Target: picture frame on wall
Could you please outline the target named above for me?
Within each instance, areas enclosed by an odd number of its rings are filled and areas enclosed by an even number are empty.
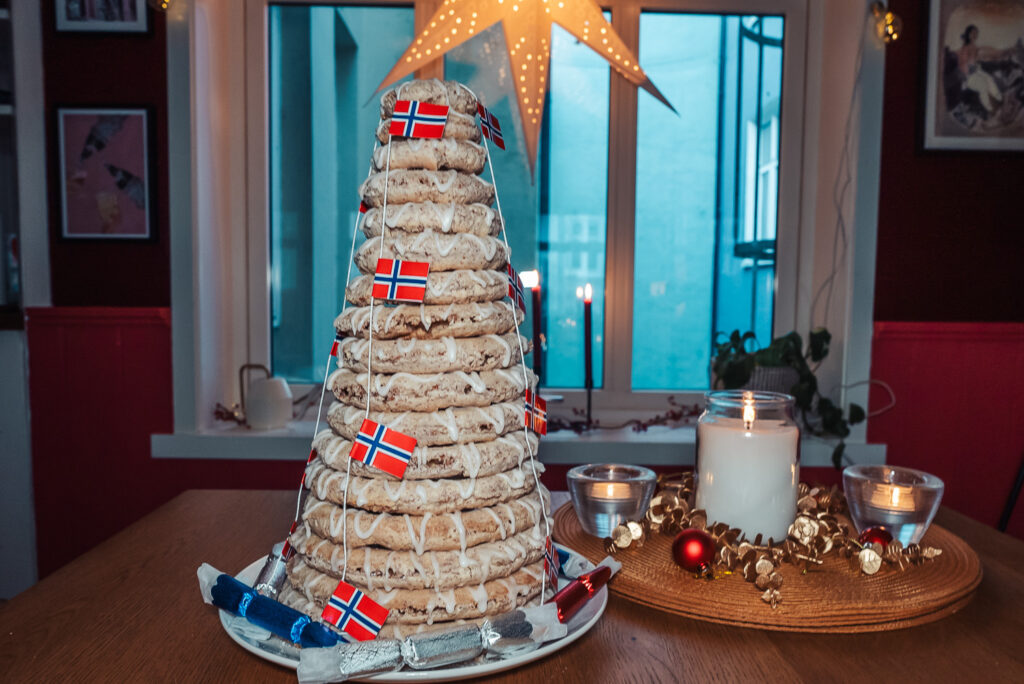
[[[56,8],[56,30],[62,32],[142,33],[148,32],[148,21],[146,0],[54,0]]]
[[[930,0],[926,84],[924,148],[935,150],[982,150],[997,151],[1024,150],[1024,0]]]
[[[120,240],[153,240],[152,167],[150,153],[150,111],[145,108],[62,108],[57,108],[57,133],[60,179],[61,237],[67,239]]]

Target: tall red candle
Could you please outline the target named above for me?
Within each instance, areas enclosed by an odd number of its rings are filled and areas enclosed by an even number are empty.
[[[524,272],[520,274],[524,287],[530,287],[532,292],[532,334],[533,356],[533,368],[538,380],[538,387],[542,382],[543,353],[542,344],[542,326],[541,293],[539,271],[534,270]]]
[[[593,389],[592,337],[592,286],[588,283],[585,287],[583,292],[584,314],[584,346],[585,366],[584,385],[586,389]]]

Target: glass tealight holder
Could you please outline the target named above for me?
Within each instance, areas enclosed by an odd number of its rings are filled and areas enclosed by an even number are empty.
[[[638,466],[618,464],[589,464],[575,467],[569,471],[567,478],[569,491],[573,506],[583,529],[589,534],[599,537],[608,537],[617,525],[630,521],[639,521],[645,514],[656,485],[656,475],[652,470]]]
[[[847,500],[851,518],[859,533],[874,526],[883,528],[904,545],[919,543],[927,530],[939,507],[944,489],[944,482],[936,476],[915,469],[884,465],[854,465],[846,468],[843,472],[844,492]]]

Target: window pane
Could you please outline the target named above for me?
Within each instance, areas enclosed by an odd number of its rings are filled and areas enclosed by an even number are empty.
[[[542,145],[539,179],[541,190],[540,206],[539,257],[543,299],[544,327],[547,339],[543,384],[552,387],[579,388],[584,386],[583,304],[576,296],[576,289],[588,283],[593,285],[593,372],[595,388],[603,386],[603,362],[608,155],[609,67],[606,61],[559,27],[552,27],[551,79]]]
[[[294,382],[321,381],[325,369],[326,355],[334,335],[332,323],[343,303],[352,230],[360,202],[356,190],[367,174],[379,113],[376,87],[413,38],[413,8],[294,6],[269,7],[270,248],[271,260],[271,353],[274,372]]]
[[[504,34],[496,25],[446,55],[446,77],[467,84],[500,119],[508,148],[505,153],[492,149],[496,179],[515,268],[520,271],[536,268],[541,270],[543,329],[547,341],[541,383],[547,387],[582,388],[584,383],[583,304],[576,297],[576,288],[589,282],[593,286],[594,386],[602,386],[609,89],[609,64],[562,29],[554,25],[549,70],[550,84],[534,183],[530,176],[518,122],[518,108],[510,81]],[[532,337],[532,315],[527,317],[521,333]]]
[[[770,338],[774,296],[774,252],[777,199],[782,18],[775,17],[762,29],[773,40],[763,41],[761,18],[700,14],[642,13],[640,21],[640,60],[652,80],[681,112],[678,117],[644,91],[639,94],[638,109],[632,384],[635,390],[699,389],[708,387],[711,342],[717,330],[753,329],[765,343]]]

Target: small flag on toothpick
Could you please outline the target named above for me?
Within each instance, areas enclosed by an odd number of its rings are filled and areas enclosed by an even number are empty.
[[[545,543],[544,558],[544,570],[547,575],[549,584],[553,590],[557,590],[558,586],[558,579],[560,568],[560,559],[550,536],[548,536]]]
[[[281,558],[286,561],[288,560],[291,554],[292,550],[290,543],[290,537],[295,531],[297,527],[298,521],[294,521],[291,526],[284,542],[281,553]]]
[[[340,333],[336,335],[331,347],[330,356],[335,357],[339,356],[340,349],[340,345],[343,340],[343,337]]]
[[[368,206],[365,202],[366,201],[361,201],[359,207],[359,214],[363,214],[367,212],[369,207]]]
[[[429,262],[415,262],[381,258],[377,263],[372,289],[373,298],[397,301],[420,302],[424,301],[429,266]]]
[[[525,420],[527,428],[532,430],[539,435],[547,435],[547,422],[546,401],[537,394],[528,389],[526,390],[525,411]]]
[[[484,137],[493,142],[501,149],[505,151],[505,146],[500,126],[499,120],[488,110],[483,105],[478,103],[477,111],[481,119],[481,129]]]
[[[367,641],[375,638],[389,615],[389,610],[375,602],[364,593],[344,581],[340,581],[321,613],[321,619],[333,625],[357,641]]]
[[[365,418],[350,451],[351,458],[399,478],[403,477],[417,443],[416,439]]]
[[[507,265],[508,283],[508,295],[525,314],[525,303],[524,286],[518,274],[510,264]]]
[[[396,136],[422,138],[442,138],[444,131],[449,109],[448,105],[440,105],[416,101],[398,100],[395,105],[389,130],[390,135]]]

